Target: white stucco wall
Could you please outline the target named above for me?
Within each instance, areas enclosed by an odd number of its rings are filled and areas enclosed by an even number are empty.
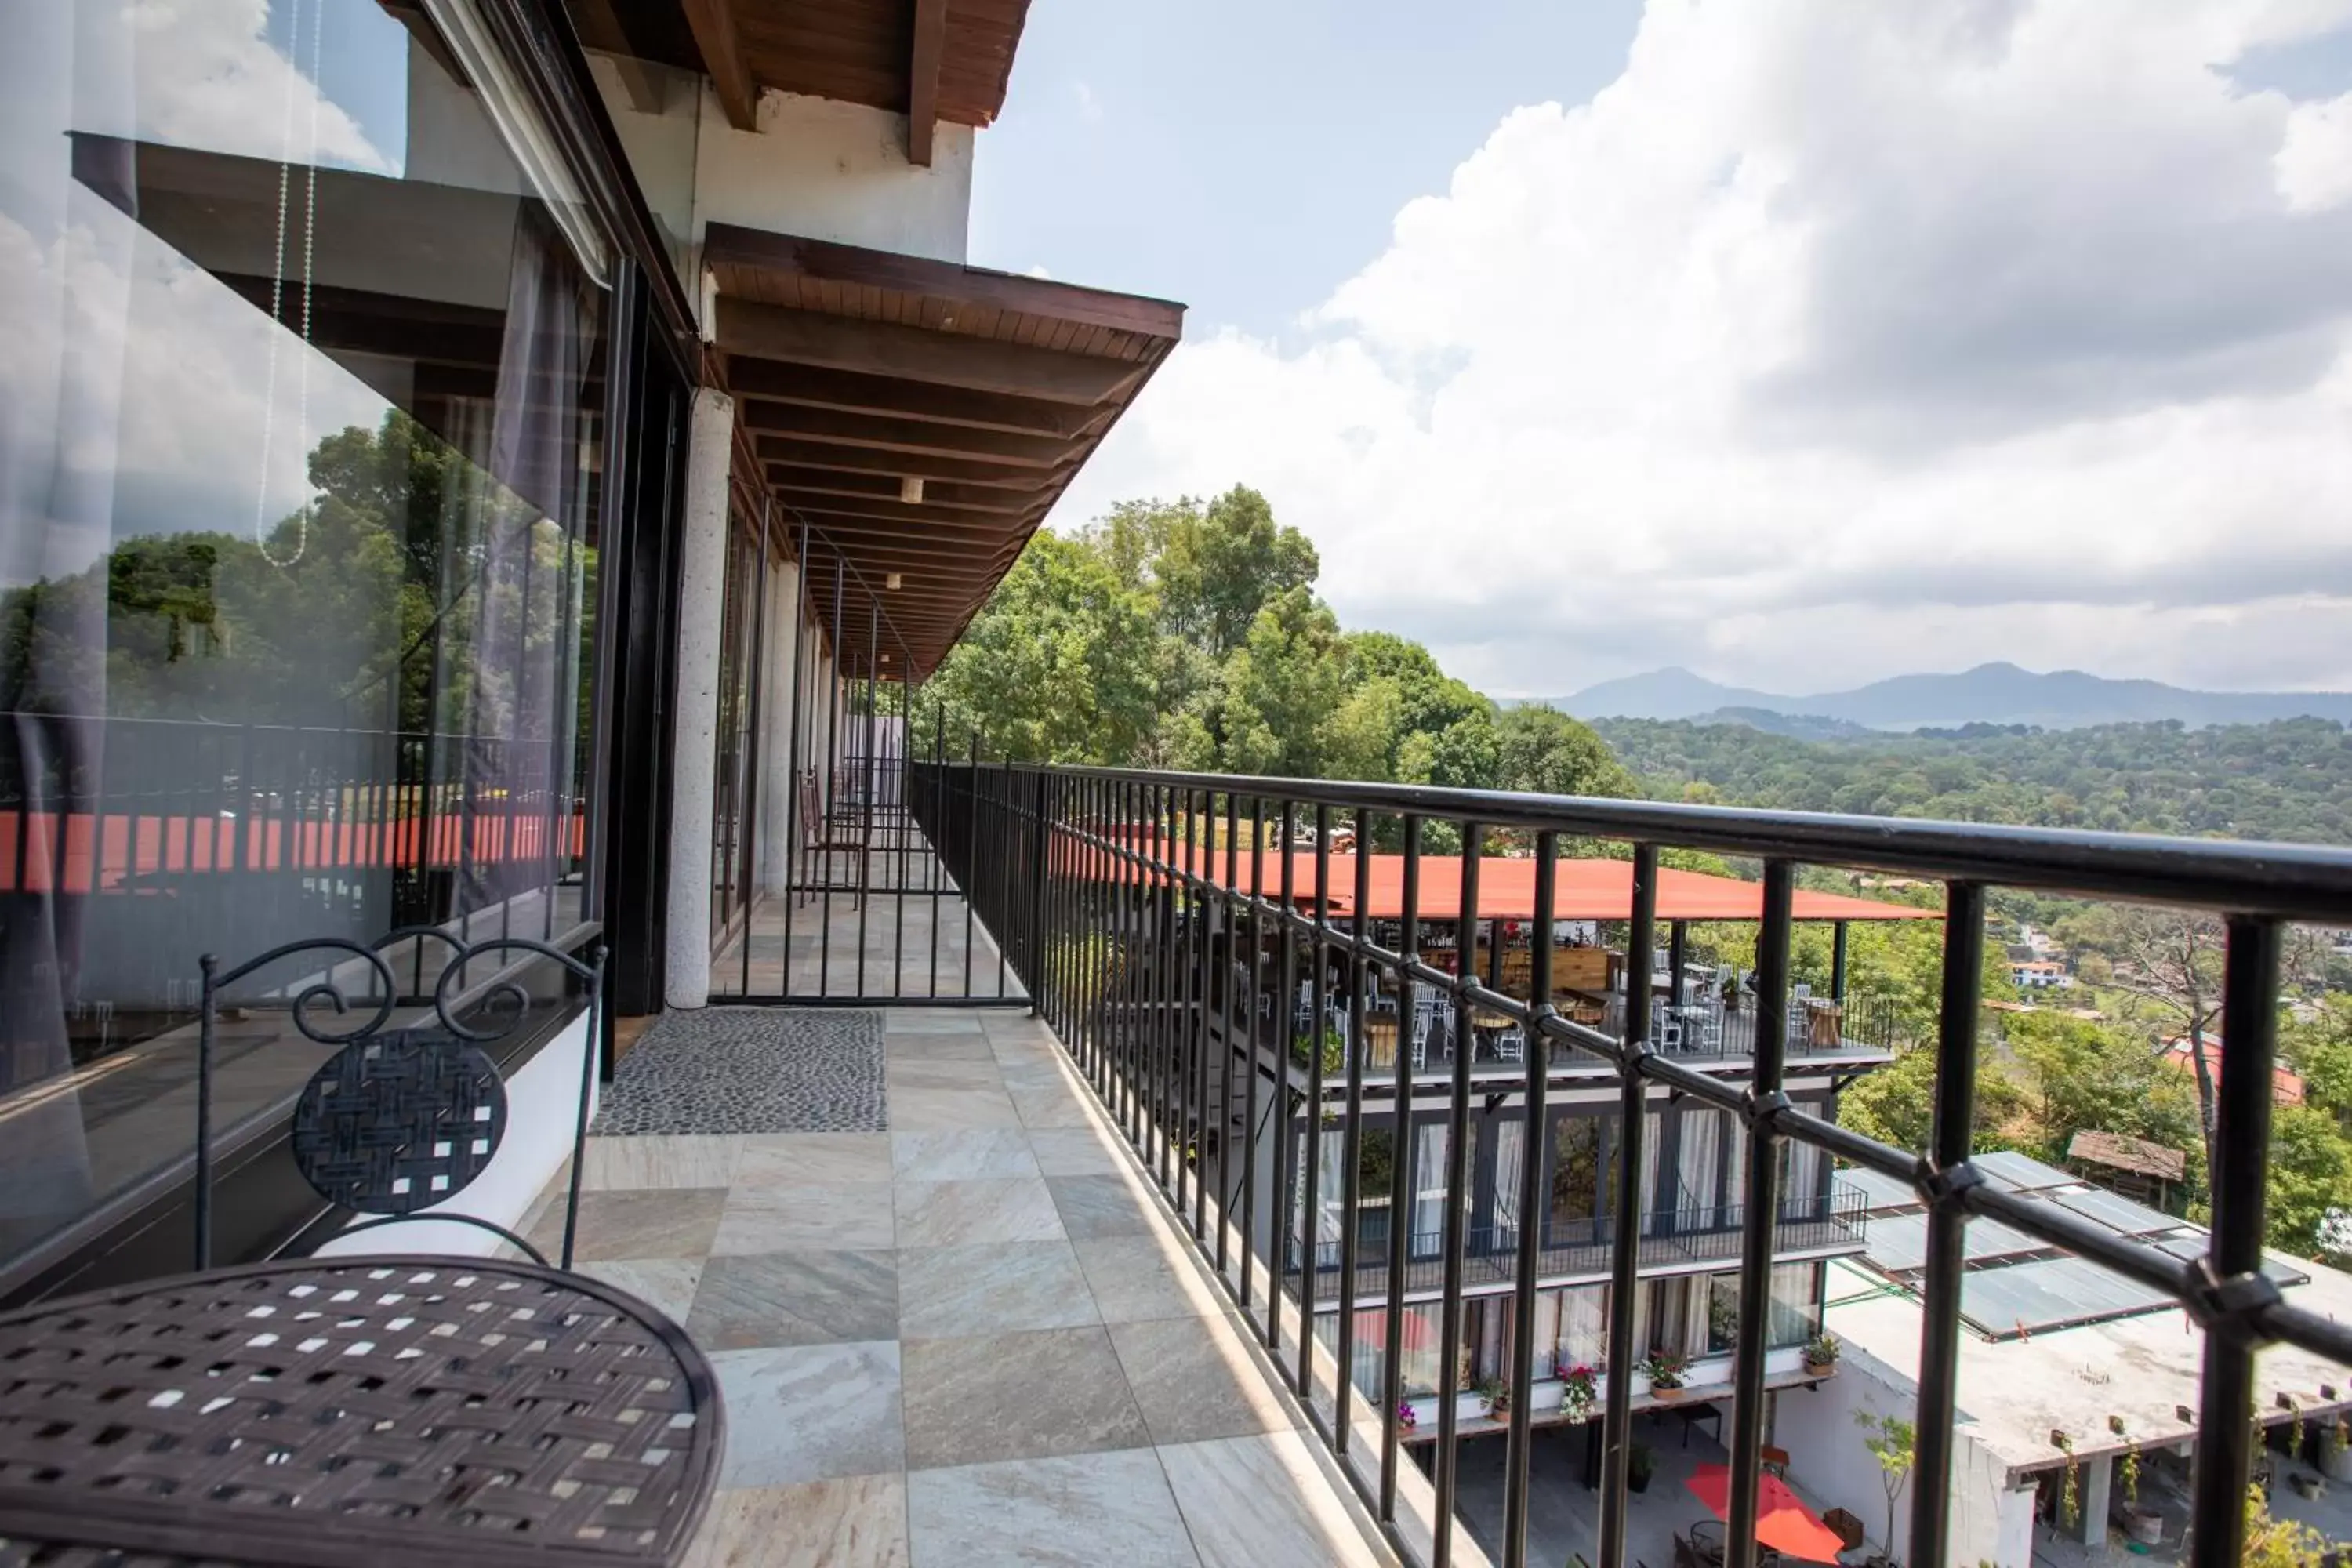
[[[536,1198],[569,1159],[575,1131],[585,1053],[593,1047],[583,1011],[507,1081],[509,1117],[505,1137],[494,1157],[473,1184],[435,1209],[446,1209],[516,1229]],[[322,1256],[408,1253],[472,1257],[488,1257],[502,1244],[496,1236],[473,1226],[432,1219],[427,1210],[409,1220],[331,1239],[317,1249]],[[593,1116],[599,1090],[592,1074],[589,1080],[590,1115]],[[551,1264],[561,1262],[553,1247],[545,1247]]]
[[[698,247],[709,223],[718,222],[961,263],[966,258],[974,139],[971,127],[938,124],[931,166],[908,163],[904,115],[850,103],[774,91],[761,96],[756,133],[730,127],[706,82],[698,127],[692,240]]]
[[[666,1000],[670,1007],[699,1008],[708,1003],[710,952],[711,858],[720,649],[734,411],[732,399],[707,387],[696,393],[692,410],[682,536],[666,956]]]
[[[1790,1477],[1800,1489],[1829,1507],[1843,1508],[1863,1521],[1872,1542],[1878,1542],[1887,1524],[1881,1468],[1864,1445],[1865,1431],[1854,1421],[1857,1410],[1912,1419],[1916,1390],[1909,1379],[1847,1342],[1836,1374],[1811,1387],[1783,1391],[1776,1399],[1773,1441],[1790,1454]],[[2017,1529],[2018,1496],[2008,1490],[2008,1468],[1971,1436],[1964,1423],[1957,1434],[1948,1537],[1950,1562],[1972,1565],[1989,1562],[2000,1568],[2031,1568],[2032,1490],[2022,1492],[2023,1530]],[[1898,1498],[1895,1511],[1895,1557],[1906,1558],[1916,1477]]]

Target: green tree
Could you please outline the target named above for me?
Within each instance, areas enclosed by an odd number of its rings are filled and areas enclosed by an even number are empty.
[[[2200,1149],[2195,1099],[2186,1077],[2168,1065],[2147,1041],[2126,1031],[2051,1012],[2009,1015],[2004,1030],[2010,1049],[2027,1070],[2028,1119],[2033,1147],[2027,1151],[2051,1163],[2063,1162],[2074,1133],[2085,1130],[2118,1132],[2160,1143],[2195,1156]]]
[[[1245,642],[1227,661],[1219,708],[1224,766],[1234,773],[1312,778],[1322,773],[1325,721],[1339,706],[1345,679],[1337,621],[1303,584],[1278,595],[1257,612]]]
[[[2308,1104],[2276,1107],[2273,1112],[2266,1201],[2266,1237],[2271,1245],[2307,1258],[2323,1254],[2322,1233],[2331,1215],[2352,1208],[2352,1148],[2334,1113]]]
[[[1894,1563],[1895,1510],[1916,1459],[1916,1433],[1914,1424],[1899,1417],[1858,1408],[1853,1414],[1854,1422],[1864,1429],[1865,1447],[1880,1466],[1882,1485],[1886,1500],[1886,1526],[1883,1540],[1888,1563]]]
[[[1637,782],[1593,730],[1548,705],[1533,704],[1504,709],[1496,725],[1500,788],[1551,795],[1622,798],[1641,794]]]
[[[1149,601],[1124,584],[1101,556],[1084,543],[1041,531],[1031,542],[950,654],[919,693],[913,722],[918,742],[943,731],[951,752],[976,732],[988,756],[1015,760],[1060,763],[1126,762],[1155,722],[1150,667],[1134,654],[1150,640]]]

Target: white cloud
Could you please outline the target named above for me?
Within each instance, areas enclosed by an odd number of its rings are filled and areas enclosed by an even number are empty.
[[[318,89],[308,72],[316,55],[314,31],[350,25],[340,4],[298,5],[291,11],[303,28],[295,60],[268,40],[268,0],[138,0],[119,13],[129,30],[136,73],[138,134],[149,140],[224,153],[396,174],[395,158],[373,144],[350,113]]]
[[[1997,658],[2217,684],[2352,684],[2352,363],[2345,353],[2352,304],[2352,109],[2241,89],[2226,66],[2352,21],[2352,0],[2145,5],[2143,0],[1921,0],[1897,6],[1654,0],[1622,77],[1586,106],[1515,110],[1436,194],[1399,212],[1390,246],[1305,316],[1295,345],[1208,330],[1173,356],[1062,509],[1070,521],[1120,496],[1255,484],[1322,549],[1326,589],[1348,621],[1423,636],[1460,672],[1498,692],[1559,692],[1622,671],[1676,661],[1754,684],[1807,689]]]

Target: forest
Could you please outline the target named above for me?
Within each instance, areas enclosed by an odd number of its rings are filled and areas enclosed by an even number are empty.
[[[1955,731],[1832,740],[1799,740],[1740,724],[1611,719],[1593,726],[1650,795],[1662,798],[1792,809],[2185,835],[2336,843],[2352,842],[2352,738],[2340,724],[2319,718],[2189,730],[2176,722],[2113,725],[2060,731],[1977,724]]]

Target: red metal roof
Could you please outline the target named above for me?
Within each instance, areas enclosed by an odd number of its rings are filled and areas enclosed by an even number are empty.
[[[1662,921],[1757,921],[1761,918],[1762,884],[1704,873],[1661,868],[1655,917]],[[1559,860],[1552,912],[1555,921],[1622,921],[1631,917],[1632,862],[1600,858]],[[1476,919],[1528,919],[1534,916],[1536,860],[1531,858],[1482,857]],[[1800,921],[1876,921],[1940,919],[1942,911],[1800,889],[1793,897],[1793,915]],[[1422,857],[1419,913],[1423,920],[1454,921],[1461,917],[1462,857]],[[1369,857],[1369,900],[1363,913],[1373,919],[1398,919],[1403,913],[1403,856],[1377,853]],[[1332,854],[1328,862],[1328,900],[1334,915],[1354,916],[1355,854]],[[1315,855],[1304,850],[1291,852],[1292,895],[1297,901],[1311,900],[1315,889]],[[1204,879],[1223,885],[1225,854],[1202,847],[1194,863]],[[1264,856],[1266,891],[1279,896],[1281,856]],[[1236,888],[1251,892],[1250,856],[1245,848],[1237,853]],[[1185,864],[1184,847],[1160,846],[1160,858],[1180,867]]]

